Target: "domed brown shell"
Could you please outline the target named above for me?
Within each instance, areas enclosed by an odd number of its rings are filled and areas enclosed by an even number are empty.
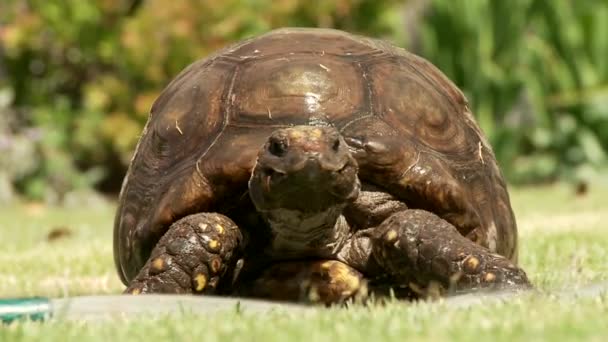
[[[334,30],[318,29],[281,29],[241,43],[190,65],[169,84],[154,104],[123,185],[114,228],[115,261],[123,282],[130,281],[144,264],[151,250],[172,222],[188,214],[204,211],[224,212],[247,192],[247,184],[259,149],[274,129],[294,125],[334,125],[343,135],[359,164],[361,180],[381,187],[405,201],[409,207],[430,210],[455,225],[462,234],[500,254],[516,260],[517,231],[506,187],[492,151],[474,120],[463,94],[439,70],[423,59],[387,43]]]

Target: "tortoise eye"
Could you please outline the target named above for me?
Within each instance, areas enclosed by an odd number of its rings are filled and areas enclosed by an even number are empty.
[[[272,139],[269,144],[268,151],[272,154],[279,157],[284,155],[286,153],[287,149],[287,145],[285,141],[274,139]]]
[[[332,147],[332,148],[334,151],[338,151],[340,147],[340,139],[336,139],[333,144]]]

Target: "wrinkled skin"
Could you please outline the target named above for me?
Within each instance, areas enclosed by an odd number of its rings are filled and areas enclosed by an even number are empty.
[[[517,229],[506,186],[491,149],[475,121],[461,92],[439,70],[420,58],[382,42],[333,30],[284,28],[230,47],[185,69],[160,95],[153,107],[123,185],[114,228],[114,254],[119,275],[130,293],[163,292],[227,294],[297,300],[313,297],[327,304],[392,287],[403,290],[409,298],[427,292],[478,288],[529,286],[525,273],[517,265]]]
[[[275,131],[260,151],[249,185],[249,193],[256,210],[268,231],[268,239],[249,248],[242,244],[241,230],[236,223],[221,214],[194,214],[179,221],[170,228],[153,250],[150,260],[126,290],[131,293],[165,292],[174,293],[216,293],[219,283],[231,278],[230,291],[242,295],[283,300],[316,300],[326,303],[339,302],[366,293],[365,282],[389,277],[393,283],[419,288],[438,283],[442,289],[458,290],[479,288],[530,286],[525,272],[503,256],[498,255],[462,236],[454,226],[430,212],[418,209],[408,209],[407,205],[389,196],[384,196],[361,190],[357,164],[344,140],[333,127],[297,126]],[[235,265],[238,259],[242,260],[238,272]],[[364,217],[367,225],[361,226]]]

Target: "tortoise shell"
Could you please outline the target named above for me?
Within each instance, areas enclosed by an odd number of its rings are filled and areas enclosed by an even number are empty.
[[[258,151],[273,130],[294,125],[333,125],[343,135],[358,163],[360,182],[376,185],[404,201],[409,207],[429,210],[453,224],[464,235],[495,252],[517,261],[517,230],[504,180],[491,149],[473,117],[462,92],[435,67],[425,60],[385,42],[328,29],[289,29],[277,30],[240,43],[190,65],[170,83],[155,102],[124,181],[114,226],[114,249],[115,261],[123,282],[128,283],[146,262],[151,250],[173,221],[190,214],[204,211],[224,213],[247,193],[247,186]]]

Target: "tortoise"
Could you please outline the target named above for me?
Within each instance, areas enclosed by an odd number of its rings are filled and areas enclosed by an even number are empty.
[[[236,44],[186,67],[156,99],[124,180],[114,226],[114,253],[116,266],[127,293],[181,293],[246,296],[299,301],[314,297],[328,304],[386,288],[402,289],[409,296],[418,296],[432,287],[442,291],[531,287],[525,272],[517,264],[517,228],[505,182],[490,145],[473,117],[464,94],[430,62],[389,43],[332,29],[284,28]]]

